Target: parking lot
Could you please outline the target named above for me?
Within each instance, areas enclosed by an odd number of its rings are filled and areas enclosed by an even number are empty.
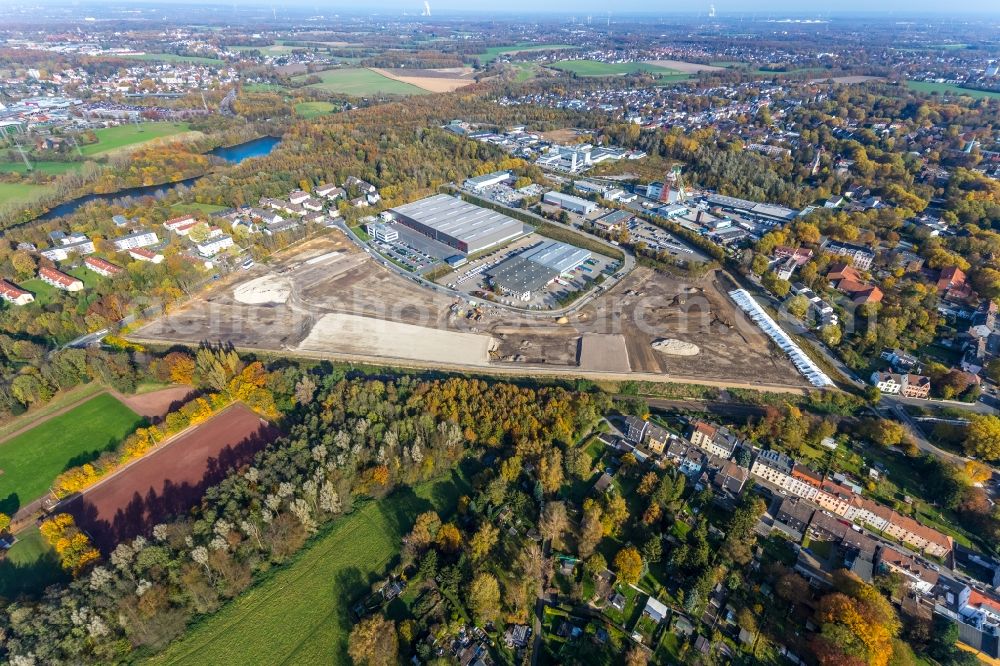
[[[419,274],[425,273],[440,265],[443,260],[458,253],[455,249],[427,237],[401,224],[391,223],[387,225],[399,233],[399,239],[390,243],[371,238],[370,245],[380,253],[412,272]]]
[[[634,243],[643,242],[649,248],[657,252],[666,251],[671,255],[689,261],[705,261],[706,257],[683,243],[678,239],[668,232],[646,221],[637,218],[628,223],[629,235]]]

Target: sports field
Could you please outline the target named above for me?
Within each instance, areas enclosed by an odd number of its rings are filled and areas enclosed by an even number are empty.
[[[211,616],[198,623],[188,634],[151,661],[158,664],[211,664],[216,665],[349,663],[345,645],[351,625],[348,612],[351,602],[368,591],[370,584],[385,572],[400,549],[402,539],[419,513],[433,508],[446,517],[454,511],[459,495],[468,491],[468,484],[459,474],[448,479],[398,491],[384,500],[368,503],[334,523],[333,527],[306,546],[296,559]]]
[[[361,68],[345,68],[328,70],[316,74],[322,81],[307,87],[320,89],[333,93],[339,93],[356,96],[363,96],[381,94],[411,95],[426,94],[427,92],[416,86],[391,79],[369,69]],[[301,75],[292,79],[300,81],[305,79],[307,75]]]
[[[101,394],[76,407],[0,444],[0,510],[11,514],[20,507],[42,496],[49,488],[52,481],[66,469],[83,464],[97,458],[103,451],[112,449],[126,436],[142,423],[142,418],[109,394]]]
[[[669,75],[679,75],[684,74],[676,70],[641,62],[625,63],[607,63],[589,60],[567,60],[554,63],[554,67],[580,76],[593,77],[623,75],[641,72]]]
[[[965,95],[977,99],[987,98],[992,99],[1000,99],[1000,92],[996,92],[966,89],[954,84],[917,81],[907,81],[906,84],[913,91],[930,94],[937,93],[943,95]]]
[[[546,44],[523,43],[515,45],[491,47],[486,49],[480,54],[482,62],[487,63],[491,62],[504,55],[536,51],[578,49],[579,47],[563,44]]]
[[[302,102],[295,105],[295,112],[297,116],[307,119],[334,112],[336,107],[331,103],[323,101],[312,101],[310,102]]]
[[[98,143],[80,146],[83,155],[99,155],[128,146],[189,131],[188,123],[162,122],[146,122],[135,125],[124,125],[94,130],[98,138]]]

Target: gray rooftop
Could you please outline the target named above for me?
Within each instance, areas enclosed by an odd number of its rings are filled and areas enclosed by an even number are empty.
[[[503,290],[515,293],[535,292],[543,288],[554,278],[558,275],[559,271],[527,259],[522,255],[518,255],[503,262],[492,272],[491,277],[494,284]]]
[[[437,232],[467,243],[471,246],[479,246],[485,241],[488,246],[523,233],[523,224],[509,216],[471,204],[459,198],[443,194],[438,194],[421,200],[393,208],[391,212],[408,218]]]

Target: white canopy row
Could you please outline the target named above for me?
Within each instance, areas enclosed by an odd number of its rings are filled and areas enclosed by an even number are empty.
[[[813,385],[819,387],[828,387],[834,385],[828,376],[820,369],[767,313],[745,289],[737,289],[728,293],[734,302],[788,355],[794,365],[809,381]]]

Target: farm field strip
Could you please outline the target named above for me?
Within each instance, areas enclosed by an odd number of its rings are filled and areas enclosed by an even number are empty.
[[[306,87],[321,89],[329,92],[360,96],[380,94],[390,94],[407,95],[426,94],[426,91],[414,85],[395,80],[370,69],[362,68],[345,68],[327,70],[314,74],[320,78],[322,82],[312,84]],[[294,78],[300,81],[305,79],[307,75],[301,75]]]
[[[140,416],[109,394],[97,396],[10,439],[0,445],[0,503],[24,505],[44,495],[55,478],[65,470],[96,458],[100,453],[115,446],[143,422]]]
[[[564,60],[552,64],[555,68],[581,76],[588,77],[615,76],[645,72],[654,74],[675,75],[682,75],[684,72],[643,62],[623,63],[608,63],[590,60]]]

